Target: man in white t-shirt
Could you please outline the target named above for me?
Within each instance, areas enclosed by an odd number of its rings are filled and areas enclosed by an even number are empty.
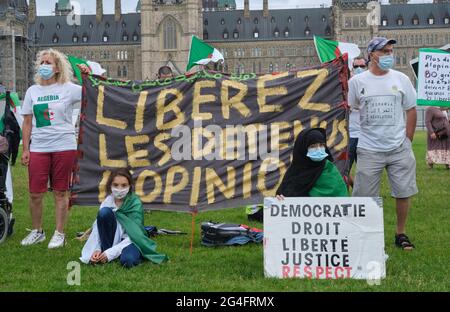
[[[350,173],[353,163],[357,161],[357,156],[356,152],[360,130],[360,115],[359,110],[350,109],[349,120],[349,146],[348,150],[349,160],[346,174],[349,180],[349,185],[353,188],[353,179]],[[354,58],[352,64],[353,70],[352,68],[351,77],[361,74],[367,70],[367,66],[365,58],[363,56],[359,56]]]
[[[410,203],[410,197],[417,194],[416,177],[416,163],[412,148],[412,142],[415,130],[417,117],[416,108],[416,92],[408,77],[402,73],[392,69],[394,65],[393,46],[397,41],[381,37],[374,37],[368,45],[369,61],[369,70],[350,79],[348,101],[352,109],[360,109],[360,132],[357,149],[358,161],[353,192],[353,196],[364,197],[379,196],[382,172],[386,169],[393,197],[396,198],[397,222],[395,241],[395,245],[405,250],[412,250],[414,246],[405,233],[406,222]]]

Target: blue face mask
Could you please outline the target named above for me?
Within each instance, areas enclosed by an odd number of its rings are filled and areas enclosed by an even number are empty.
[[[325,150],[325,147],[317,147],[313,148],[309,148],[306,156],[310,158],[313,161],[319,162],[325,159],[328,155]]]
[[[381,70],[386,71],[394,67],[394,56],[392,55],[386,55],[379,57],[378,66]]]
[[[366,69],[360,67],[356,67],[358,68],[354,69],[354,75],[357,75],[363,73]]]
[[[42,79],[47,80],[48,80],[52,78],[54,74],[53,70],[53,66],[48,64],[43,64],[39,66],[38,73],[40,75]]]

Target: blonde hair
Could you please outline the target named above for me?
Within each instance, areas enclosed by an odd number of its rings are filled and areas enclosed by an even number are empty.
[[[54,59],[55,65],[59,70],[59,72],[55,74],[56,82],[62,84],[71,81],[71,77],[73,76],[73,72],[65,54],[57,50],[49,48],[51,49],[41,50],[43,51],[38,52],[37,59],[35,65],[35,73],[34,80],[36,84],[42,85],[42,81],[43,81],[42,77],[38,74],[38,69],[41,64],[42,57],[45,55],[49,55]]]

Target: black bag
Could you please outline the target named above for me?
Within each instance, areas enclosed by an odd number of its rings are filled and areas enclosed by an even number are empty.
[[[217,223],[211,221],[207,222],[203,222],[201,225],[201,238],[202,236],[201,244],[205,246],[212,246],[235,245],[241,245],[246,243],[250,241],[257,243],[262,242],[263,234],[262,230],[251,228],[245,225],[225,223]]]

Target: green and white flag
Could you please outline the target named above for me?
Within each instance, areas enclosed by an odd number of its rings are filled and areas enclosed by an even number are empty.
[[[351,69],[352,60],[361,54],[361,52],[357,45],[352,43],[347,43],[329,40],[316,36],[314,36],[314,42],[317,53],[319,57],[320,62],[323,63],[331,61],[340,56],[346,53],[348,54],[348,60],[349,66]]]
[[[74,73],[78,80],[81,85],[82,81],[82,76],[80,68],[76,65],[80,65],[83,64],[90,68],[91,70],[91,74],[100,75],[106,74],[106,70],[102,68],[100,64],[95,62],[86,60],[72,55],[68,55],[68,60],[70,63],[72,67]]]
[[[87,62],[87,61],[81,58],[76,57],[72,55],[68,55],[68,60],[70,63],[72,67],[74,73],[78,80],[81,85],[82,81],[82,76],[80,68],[77,65],[85,64],[88,68],[89,66]]]
[[[189,71],[193,66],[198,65],[206,65],[211,62],[216,63],[220,61],[224,62],[224,57],[218,50],[211,46],[207,44],[195,36],[192,36],[191,46],[189,54],[189,60],[185,71]]]

